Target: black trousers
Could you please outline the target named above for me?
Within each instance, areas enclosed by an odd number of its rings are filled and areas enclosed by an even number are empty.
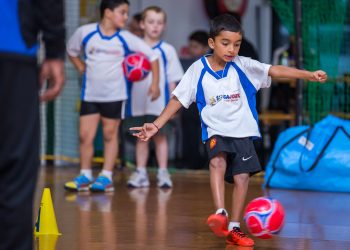
[[[39,136],[40,125],[39,121],[38,72],[36,63],[0,57],[0,250],[25,250],[33,248],[33,200],[38,172],[39,166]]]

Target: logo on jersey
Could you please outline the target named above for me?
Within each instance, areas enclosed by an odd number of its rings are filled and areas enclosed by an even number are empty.
[[[209,104],[212,106],[216,105],[219,102],[223,100],[223,101],[228,102],[237,102],[240,98],[240,93],[236,93],[232,94],[225,94],[214,96],[209,99]]]
[[[109,50],[102,48],[90,47],[92,48],[89,48],[88,54],[100,54],[113,55],[118,56],[122,55],[122,52],[119,50]]]
[[[209,145],[210,149],[213,149],[216,145],[216,138],[212,138],[210,141]]]
[[[215,98],[216,97],[211,97],[209,101],[211,106],[214,106],[217,102]]]

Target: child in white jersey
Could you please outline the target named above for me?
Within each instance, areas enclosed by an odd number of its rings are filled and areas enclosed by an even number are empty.
[[[65,184],[65,189],[76,191],[113,191],[114,187],[112,179],[113,170],[118,152],[118,133],[121,120],[124,117],[125,101],[128,97],[128,90],[127,83],[123,74],[122,63],[126,55],[131,52],[140,51],[145,54],[150,58],[153,74],[158,76],[159,67],[156,52],[155,54],[143,40],[125,30],[120,30],[125,26],[128,16],[129,1],[125,0],[102,0],[100,5],[101,23],[94,23],[85,25],[77,29],[67,44],[67,50],[70,60],[82,75],[83,79],[81,98],[80,125],[80,150],[81,168],[80,175],[72,181]],[[91,167],[91,163],[94,152],[93,142],[100,119],[102,121],[104,146],[104,162],[102,171],[97,178],[93,182]],[[157,77],[153,77],[150,89],[150,95],[153,100],[159,96],[159,85]],[[81,54],[85,57],[82,61],[80,58]]]
[[[140,131],[134,134],[140,139],[146,141],[156,134],[173,115],[183,106],[187,108],[192,102],[196,102],[200,113],[202,126],[202,138],[206,145],[210,161],[210,180],[214,204],[217,210],[213,215],[209,216],[207,223],[214,233],[219,236],[225,236],[227,244],[236,244],[242,246],[253,246],[255,242],[240,230],[240,218],[248,189],[249,177],[261,169],[252,141],[253,137],[260,137],[255,101],[256,92],[261,88],[270,87],[271,77],[282,78],[299,78],[319,82],[325,82],[327,78],[326,72],[320,70],[311,72],[278,65],[273,66],[256,61],[249,58],[238,56],[242,37],[242,30],[236,19],[232,15],[225,14],[212,19],[208,43],[214,54],[202,57],[189,68],[173,93],[174,96],[158,118],[152,123],[147,123],[140,127],[130,129]],[[224,180],[233,184],[232,209],[231,219],[228,225],[228,214],[225,209]]]
[[[161,40],[161,36],[164,30],[166,21],[166,13],[160,8],[156,6],[150,6],[143,11],[140,24],[144,32],[144,40],[153,50],[159,57],[160,66],[159,75],[160,97],[153,102],[148,94],[148,90],[151,85],[153,74],[150,74],[147,78],[142,81],[134,83],[130,100],[131,107],[131,115],[135,117],[134,122],[137,121],[137,124],[153,121],[161,112],[167,104],[170,98],[170,94],[183,75],[183,70],[176,52],[173,46]],[[164,128],[153,138],[155,145],[156,156],[159,168],[157,176],[158,182],[158,187],[163,188],[170,188],[173,186],[168,170],[168,145],[167,140],[166,131]],[[147,187],[150,185],[146,169],[149,153],[149,143],[141,140],[137,140],[136,145],[136,170],[131,176],[128,182],[128,186],[134,188]]]

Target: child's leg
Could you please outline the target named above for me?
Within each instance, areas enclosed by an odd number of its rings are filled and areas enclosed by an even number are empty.
[[[80,136],[80,156],[81,166],[80,175],[76,177],[73,181],[66,182],[64,186],[67,190],[78,191],[88,191],[93,177],[92,178],[91,163],[94,151],[93,142],[96,133],[100,117],[99,113],[80,116],[79,132]]]
[[[111,171],[112,172],[114,168],[115,164],[115,161],[118,155],[119,146],[118,143],[118,138],[120,122],[120,119],[113,119],[102,117],[103,132],[104,146],[104,161],[103,170]]]
[[[166,134],[158,133],[154,138],[155,145],[156,149],[156,155],[159,168],[158,171],[157,177],[158,181],[157,185],[161,188],[172,188],[173,184],[170,175],[168,171],[168,143]]]
[[[120,119],[114,119],[110,118],[102,117],[103,132],[104,146],[104,162],[103,169],[101,173],[95,181],[90,187],[90,191],[97,192],[105,192],[114,191],[114,187],[112,178],[113,170],[118,152],[118,135],[119,131]]]
[[[226,239],[226,243],[230,245],[236,245],[249,247],[254,245],[254,241],[245,234],[240,230],[240,216],[242,212],[247,193],[249,181],[249,173],[238,174],[233,176],[234,182],[232,202],[232,218],[229,224],[229,233]]]
[[[248,189],[249,181],[249,174],[247,173],[241,173],[243,174],[234,175],[234,182],[232,202],[232,208],[231,221],[235,222],[239,222],[241,217],[241,215],[246,197]]]
[[[157,134],[153,139],[155,143],[156,153],[157,160],[159,168],[162,169],[167,169],[168,165],[168,147],[167,136],[163,134]]]
[[[91,168],[91,164],[94,152],[94,148],[93,143],[96,133],[98,125],[100,119],[100,115],[98,114],[92,114],[88,115],[80,116],[80,123],[79,127],[80,137],[80,153],[81,169],[84,170],[90,170]]]
[[[144,168],[146,167],[149,155],[149,142],[142,141],[138,139],[136,145],[135,149],[136,157],[136,165],[137,169]]]
[[[137,140],[135,151],[136,155],[136,170],[130,177],[127,184],[129,188],[138,188],[147,187],[150,185],[146,168],[147,163],[149,154],[149,144],[150,143],[139,140]]]
[[[226,157],[227,157],[226,153],[222,152],[218,154],[210,160],[210,180],[212,195],[214,200],[214,204],[216,208],[217,209],[224,208],[225,206],[225,184],[224,177],[226,169]]]
[[[227,214],[225,208],[225,184],[224,177],[227,165],[226,158],[227,158],[227,154],[223,152],[220,152],[210,160],[210,179],[211,189],[214,201],[215,206],[217,210],[215,214],[213,214],[208,218],[207,223],[213,232],[215,234],[220,237],[226,236],[228,232],[227,229]]]

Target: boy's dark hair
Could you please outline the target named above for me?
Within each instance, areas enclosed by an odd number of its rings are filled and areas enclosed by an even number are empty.
[[[240,24],[242,24],[241,19],[241,15],[236,12],[233,12],[228,14],[232,15]]]
[[[221,31],[225,31],[236,32],[241,33],[243,36],[243,31],[240,24],[236,19],[236,18],[229,14],[224,14],[216,17],[212,20],[210,24],[210,28],[209,37],[213,39],[217,36],[218,36]]]
[[[128,4],[129,6],[129,1],[127,0],[101,0],[100,7],[100,14],[101,18],[103,18],[105,9],[109,9],[112,10],[123,4]]]
[[[142,19],[142,13],[137,13],[135,14],[134,14],[132,18],[138,23],[140,23]]]
[[[190,34],[189,38],[187,39],[198,42],[199,43],[204,46],[208,46],[208,40],[209,36],[207,32],[203,30],[197,30]]]

